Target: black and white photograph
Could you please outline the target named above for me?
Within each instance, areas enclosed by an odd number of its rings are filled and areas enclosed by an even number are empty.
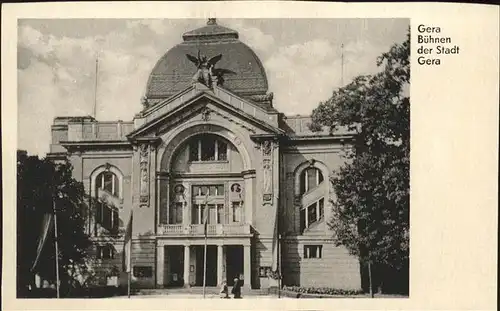
[[[498,197],[499,69],[500,12],[490,5],[446,3],[344,3],[289,1],[101,2],[28,3],[2,5],[2,99],[1,103],[2,175],[2,308],[10,310],[496,310],[498,251]]]
[[[410,19],[206,19],[23,19],[18,21],[18,107],[19,129],[17,163],[17,297],[59,298],[152,297],[249,298],[409,297],[409,247]]]

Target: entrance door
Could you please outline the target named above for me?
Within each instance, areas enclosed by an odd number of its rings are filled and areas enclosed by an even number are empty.
[[[243,262],[244,258],[243,251],[243,246],[239,245],[230,245],[226,247],[226,260],[227,278],[227,282],[229,286],[234,285],[234,280],[236,277],[242,280],[243,270]],[[250,276],[246,276],[244,277],[250,279]],[[240,283],[243,284],[243,282]]]
[[[206,276],[206,286],[217,286],[217,247],[213,245],[208,245],[207,248]],[[204,246],[196,246],[196,283],[195,281],[196,286],[203,286],[204,262]]]
[[[166,252],[168,257],[167,282],[168,286],[183,286],[184,284],[183,276],[184,272],[184,246],[166,246]]]

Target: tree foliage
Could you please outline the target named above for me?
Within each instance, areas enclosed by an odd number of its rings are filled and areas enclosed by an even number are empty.
[[[34,272],[30,271],[36,258],[37,241],[41,232],[43,215],[47,213],[53,213],[54,205],[57,215],[57,225],[59,256],[59,272],[62,286],[71,283],[75,271],[81,269],[87,255],[86,251],[91,244],[85,229],[86,216],[85,195],[83,184],[72,178],[72,168],[69,163],[55,164],[47,159],[41,159],[36,156],[28,156],[24,151],[18,151],[17,168],[17,287],[19,296],[25,295],[28,285],[33,285],[34,279],[33,272],[39,274],[43,279],[54,282],[56,278],[55,271],[55,254],[54,231],[51,231]]]
[[[359,256],[362,261],[382,264],[399,269],[407,267],[409,256],[409,163],[410,141],[410,109],[408,92],[410,77],[410,36],[408,31],[407,39],[402,43],[393,45],[389,51],[381,55],[377,60],[380,71],[374,75],[357,77],[349,84],[335,91],[330,99],[321,103],[313,112],[313,129],[322,126],[329,126],[333,133],[339,126],[345,127],[354,133],[354,138],[345,150],[346,163],[333,175],[332,182],[336,197],[332,198],[333,208],[333,216],[330,223],[337,244],[346,246],[352,254]]]

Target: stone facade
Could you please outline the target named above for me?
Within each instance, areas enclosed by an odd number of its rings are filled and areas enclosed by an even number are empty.
[[[272,108],[272,96],[262,95],[260,89],[254,95],[245,88],[245,96],[241,96],[222,86],[193,83],[175,94],[149,102],[131,122],[100,122],[91,117],[59,117],[54,120],[50,158],[57,160],[69,159],[74,168],[74,177],[82,182],[93,200],[88,201],[93,215],[87,228],[95,243],[96,269],[104,271],[102,282],[107,282],[114,273],[120,282],[124,281],[121,265],[124,232],[133,209],[132,285],[139,287],[196,286],[202,283],[205,238],[203,221],[207,220],[207,285],[216,286],[225,278],[230,285],[235,276],[244,280],[244,287],[263,288],[273,285],[267,271],[281,267],[284,285],[325,286],[348,289],[360,289],[361,283],[359,262],[342,247],[335,247],[325,220],[331,218],[329,197],[333,195],[329,180],[332,170],[342,164],[341,145],[350,139],[350,134],[342,129],[333,134],[328,131],[314,132],[309,131],[310,116],[287,117]],[[266,101],[252,100],[250,95],[264,97]]]

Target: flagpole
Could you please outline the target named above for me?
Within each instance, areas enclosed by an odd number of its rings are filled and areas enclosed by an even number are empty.
[[[130,215],[126,231],[124,236],[123,259],[123,269],[127,274],[127,295],[129,299],[131,295],[131,283],[132,265],[131,267],[132,261],[132,234],[133,212],[133,207],[130,212]]]
[[[207,233],[208,213],[209,213],[208,206],[208,192],[209,190],[207,188],[207,194],[205,202],[205,209],[204,222],[204,266],[203,273],[204,271],[203,278],[203,298],[205,298],[206,292],[206,274],[207,254]]]
[[[278,260],[277,264],[278,268],[278,298],[281,298],[281,258],[280,254],[281,250],[281,244],[280,246],[281,240],[281,233],[280,235],[278,230],[278,242],[277,246],[278,252]]]
[[[344,45],[342,42],[341,47],[341,88],[344,84],[344,76],[343,78],[344,72]]]
[[[129,271],[128,274],[127,279],[128,277],[127,293],[129,299],[131,295],[131,271]]]
[[[98,79],[98,64],[99,56],[97,53],[96,58],[95,75],[95,80],[94,97],[94,102],[93,113],[93,117],[96,118],[97,97]]]
[[[58,232],[57,225],[56,204],[55,197],[53,200],[54,224],[54,228],[55,242],[55,252],[56,272],[56,288],[57,298],[60,298],[60,294],[59,275],[59,261],[58,257],[59,253],[58,248],[58,235],[57,230]]]
[[[204,268],[203,285],[203,298],[205,298],[206,288],[206,273],[207,255],[207,237],[206,228],[205,230],[205,234],[204,241],[205,239],[204,246]]]

